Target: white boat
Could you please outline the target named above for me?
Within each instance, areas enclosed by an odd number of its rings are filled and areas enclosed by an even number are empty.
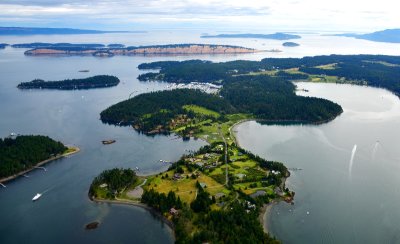
[[[39,199],[42,195],[43,194],[38,193],[33,197],[32,201],[35,201]]]

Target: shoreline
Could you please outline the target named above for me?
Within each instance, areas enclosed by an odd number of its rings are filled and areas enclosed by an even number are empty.
[[[273,206],[274,205],[279,201],[281,201],[284,199],[278,198],[273,200],[269,203],[268,204],[264,204],[259,213],[259,221],[263,228],[264,233],[268,233],[267,234],[272,236],[271,233],[269,226],[267,223],[267,220],[269,216]],[[245,119],[237,122],[229,128],[229,132],[231,137],[238,147],[240,147],[240,145],[237,139],[235,132],[235,128],[241,124],[246,122],[253,121],[258,121],[255,119]],[[284,181],[282,183],[284,186],[288,177],[284,177]]]
[[[42,161],[38,163],[32,167],[26,170],[5,178],[0,179],[0,183],[2,183],[10,181],[15,179],[39,167],[58,159],[72,155],[79,152],[80,150],[81,149],[75,146],[68,146],[67,145],[68,149],[72,149],[75,151],[73,151],[56,156],[50,158]]]
[[[267,204],[264,204],[260,211],[259,220],[263,227],[264,232],[272,236],[272,234],[269,226],[267,221],[270,216],[272,209],[273,206],[279,202],[276,200],[274,200]]]
[[[172,235],[175,241],[175,227],[172,221],[171,221],[166,218],[159,212],[146,204],[142,203],[138,201],[122,199],[110,200],[104,199],[100,199],[92,198],[90,195],[89,198],[92,202],[97,203],[105,203],[122,205],[126,205],[143,208],[156,216],[164,223],[170,228]]]

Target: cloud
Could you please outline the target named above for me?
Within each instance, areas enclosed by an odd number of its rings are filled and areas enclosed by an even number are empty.
[[[226,26],[233,28],[237,26],[253,28],[280,27],[299,29],[336,29],[345,28],[352,29],[393,27],[400,26],[400,20],[397,16],[396,8],[390,7],[391,0],[382,0],[378,2],[355,0],[350,1],[346,0],[325,1],[313,0],[255,0],[249,1],[235,0],[123,0],[15,0],[0,0],[0,25],[7,23],[13,23],[21,25],[33,22],[46,23],[50,26],[63,20],[69,19],[71,24],[77,24],[87,22],[100,28],[111,23],[116,26],[127,26],[134,23],[157,25],[165,27],[181,22],[188,24],[197,24],[202,25],[206,28],[211,26],[214,28]]]

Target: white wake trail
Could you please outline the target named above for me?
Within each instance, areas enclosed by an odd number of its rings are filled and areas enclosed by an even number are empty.
[[[351,180],[352,173],[352,169],[354,161],[355,153],[356,155],[357,145],[355,144],[352,150],[351,159],[350,157],[349,172],[349,177]]]

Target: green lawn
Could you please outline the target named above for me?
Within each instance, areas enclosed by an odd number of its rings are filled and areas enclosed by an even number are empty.
[[[200,106],[194,105],[184,105],[183,108],[184,109],[187,111],[191,111],[195,113],[196,114],[202,115],[209,116],[216,118],[216,119],[220,117],[220,115],[219,113]]]

